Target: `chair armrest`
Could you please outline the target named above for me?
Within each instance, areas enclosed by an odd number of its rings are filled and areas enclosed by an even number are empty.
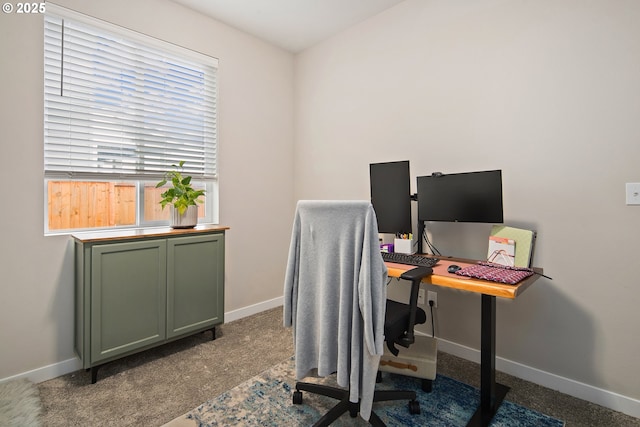
[[[414,331],[418,301],[418,296],[421,280],[425,277],[431,275],[434,270],[430,267],[417,267],[403,273],[400,277],[402,279],[411,281],[410,302],[409,301],[410,311],[409,324],[407,328],[407,332],[405,336],[399,340],[399,344],[407,347],[415,342]]]
[[[433,273],[433,269],[430,267],[417,267],[410,270],[404,272],[399,278],[412,281],[416,280],[420,280],[425,277],[430,275]]]

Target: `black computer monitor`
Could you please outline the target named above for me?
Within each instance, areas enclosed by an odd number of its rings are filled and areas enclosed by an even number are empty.
[[[409,161],[391,162],[370,164],[370,178],[371,200],[378,222],[378,232],[383,233],[412,233],[411,208],[410,177]]]
[[[417,177],[418,209],[418,221],[425,221],[495,223],[503,223],[503,203],[501,170],[449,174],[435,174],[428,176]]]

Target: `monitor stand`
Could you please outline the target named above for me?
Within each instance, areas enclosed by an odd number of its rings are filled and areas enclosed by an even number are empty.
[[[423,247],[423,239],[424,239],[423,235],[425,231],[425,228],[424,221],[418,221],[417,227],[418,245],[418,254],[424,254]]]

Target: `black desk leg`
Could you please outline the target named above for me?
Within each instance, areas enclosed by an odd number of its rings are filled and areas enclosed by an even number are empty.
[[[484,427],[488,426],[495,413],[499,407],[508,391],[509,387],[499,384],[495,382],[495,361],[496,327],[496,296],[482,294],[481,309],[481,398],[480,405],[467,425],[468,426],[480,426]]]

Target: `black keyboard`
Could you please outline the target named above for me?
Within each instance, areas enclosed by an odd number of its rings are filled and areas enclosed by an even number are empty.
[[[381,252],[383,260],[386,262],[396,263],[421,267],[432,267],[439,261],[437,258],[433,258],[425,256],[404,254],[400,253],[395,253]]]

